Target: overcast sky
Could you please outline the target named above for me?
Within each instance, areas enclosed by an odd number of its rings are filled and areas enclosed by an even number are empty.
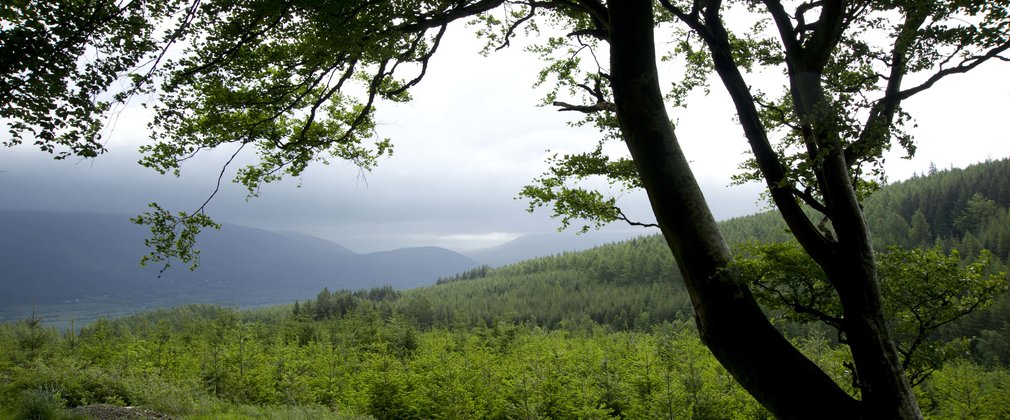
[[[464,250],[494,245],[524,234],[552,232],[560,225],[545,209],[529,215],[525,203],[514,199],[520,188],[545,170],[544,158],[550,153],[590,151],[599,135],[591,129],[572,129],[565,124],[572,115],[536,106],[543,94],[531,88],[538,68],[535,58],[515,47],[484,58],[477,54],[481,46],[466,27],[451,28],[424,81],[413,92],[414,102],[379,109],[379,135],[393,139],[396,154],[363,176],[357,168],[342,162],[311,168],[302,179],[266,186],[261,197],[246,202],[242,188],[227,184],[208,209],[216,220],[275,230],[295,230],[329,239],[360,252],[428,245]],[[0,209],[44,209],[136,214],[154,200],[174,210],[193,210],[213,191],[216,174],[231,150],[208,153],[183,168],[183,177],[162,176],[138,166],[137,146],[147,140],[146,114],[130,107],[119,117],[106,142],[110,152],[96,159],[57,161],[29,146],[0,149]],[[914,130],[919,148],[916,158],[909,161],[891,155],[886,162],[891,182],[924,172],[933,161],[940,169],[1010,156],[1010,143],[1005,125],[1010,86],[1006,65],[986,65],[970,76],[949,80],[907,102],[906,107],[918,120]],[[722,219],[757,212],[760,184],[729,187],[729,177],[744,158],[746,142],[732,118],[732,107],[716,85],[710,97],[695,96],[690,110],[677,110],[672,114],[682,143],[717,218]],[[651,221],[644,193],[621,196],[619,203],[631,217]],[[639,234],[642,230],[617,225],[609,228]]]

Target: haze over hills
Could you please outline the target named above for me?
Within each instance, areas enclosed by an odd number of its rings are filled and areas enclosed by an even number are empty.
[[[584,234],[578,234],[571,230],[558,233],[541,233],[524,235],[502,244],[496,246],[461,252],[466,256],[480,263],[495,267],[514,263],[533,258],[573,251],[582,251],[605,244],[619,242],[631,239],[635,237],[658,233],[657,229],[636,229],[627,231],[591,231]]]
[[[693,307],[669,248],[662,236],[652,235],[597,247],[590,250],[527,260],[502,267],[474,270],[441,280],[438,285],[405,291],[394,308],[408,315],[421,316],[426,323],[444,327],[458,325],[535,324],[550,328],[568,328],[587,325],[588,320],[618,329],[629,328],[647,330],[657,323],[690,319]],[[883,253],[895,246],[907,249],[936,247],[945,252],[955,249],[966,263],[976,262],[984,248],[991,253],[987,273],[1006,273],[1010,264],[1010,158],[998,161],[987,161],[967,168],[942,171],[885,186],[864,201],[866,217],[877,249]],[[991,308],[949,327],[965,333],[948,335],[974,337],[1005,360],[1010,361],[1010,294],[1002,293]],[[780,214],[773,210],[720,222],[720,231],[731,247],[755,241],[766,242],[793,241]]]
[[[409,288],[433,284],[438,279],[482,265],[498,266],[536,257],[586,249],[602,244],[627,239],[632,233],[591,232],[582,236],[571,233],[526,235],[499,246],[460,253],[437,247],[419,247],[360,254],[334,242],[296,231],[276,232],[225,223],[220,231],[206,230],[199,239],[197,247],[201,250],[200,266],[194,272],[179,261],[159,276],[160,265],[140,266],[139,259],[148,251],[143,244],[148,234],[146,228],[132,224],[129,215],[65,212],[0,210],[0,289],[0,321],[28,317],[36,304],[43,313],[54,308],[44,305],[57,305],[56,313],[75,305],[97,315],[112,316],[147,309],[189,303],[214,303],[226,305],[256,305],[284,303],[313,296],[325,286],[334,290],[372,288],[388,284],[396,288]],[[78,321],[89,319],[90,315],[76,314]]]
[[[408,248],[360,255],[336,243],[298,232],[275,232],[227,224],[219,231],[206,231],[197,245],[202,251],[201,267],[192,273],[179,263],[158,278],[158,267],[139,267],[138,260],[145,252],[146,228],[131,224],[126,215],[12,211],[0,210],[0,321],[29,316],[32,303],[61,306],[41,309],[59,312],[68,307],[94,303],[96,312],[75,318],[81,321],[99,316],[115,316],[152,308],[189,303],[213,303],[242,306],[286,303],[315,296],[322,288],[355,290],[388,285],[401,289],[429,285],[482,264],[494,266],[621,241],[636,233],[549,234],[523,236],[499,246],[460,253],[437,247]],[[895,243],[908,247],[937,245],[965,250],[971,256],[980,248],[989,248],[1004,264],[1010,249],[1010,217],[1005,209],[1010,203],[1010,161],[1002,160],[917,178],[887,186],[866,200],[866,215],[881,246]],[[723,221],[723,234],[731,243],[750,239],[781,240],[788,236],[777,214],[771,212]],[[108,307],[129,309],[124,312],[107,312]]]
[[[472,268],[479,263],[455,252],[437,247],[409,248],[360,255],[336,243],[296,232],[279,233],[225,223],[220,231],[208,230],[199,238],[200,266],[195,272],[178,262],[159,276],[160,265],[139,266],[139,258],[148,251],[143,244],[147,228],[132,224],[127,215],[14,211],[0,210],[0,290],[0,307],[37,304],[68,304],[95,301],[145,308],[186,303],[216,303],[228,305],[249,305],[281,303],[314,295],[325,286],[334,289],[372,288],[388,284],[396,288],[414,287],[434,283],[437,278]],[[8,313],[4,318],[21,316]]]

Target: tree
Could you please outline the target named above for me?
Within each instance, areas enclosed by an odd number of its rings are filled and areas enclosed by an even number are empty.
[[[911,137],[901,129],[910,120],[901,103],[945,78],[969,71],[988,61],[1008,60],[1008,1],[814,1],[785,4],[777,0],[726,2],[720,0],[652,1],[546,0],[366,1],[274,0],[129,2],[78,30],[77,19],[54,13],[30,13],[37,3],[23,0],[3,7],[2,15],[17,31],[4,30],[3,55],[38,65],[4,69],[4,80],[19,80],[33,93],[50,79],[31,74],[55,74],[58,81],[108,86],[112,79],[91,80],[45,61],[52,52],[18,49],[7,40],[30,27],[50,39],[79,39],[131,46],[110,53],[132,65],[149,56],[155,62],[132,75],[130,88],[115,98],[158,92],[152,138],[141,163],[160,172],[178,172],[181,163],[201,150],[228,145],[257,150],[260,163],[239,169],[236,178],[255,196],[262,183],[300,174],[310,163],[331,158],[347,159],[367,169],[390,150],[387,139],[374,139],[373,108],[382,100],[407,101],[409,89],[421,81],[448,25],[474,17],[491,46],[507,47],[517,32],[553,27],[564,36],[544,36],[531,48],[546,60],[541,82],[555,85],[546,102],[587,117],[580,123],[596,125],[604,132],[600,147],[590,153],[553,158],[554,169],[522,192],[534,206],[552,206],[565,225],[574,217],[598,224],[627,219],[611,197],[572,185],[587,176],[602,176],[624,188],[644,188],[691,296],[701,339],[730,373],[772,413],[786,418],[921,418],[887,324],[870,237],[859,202],[882,178],[882,153],[896,143],[914,153]],[[861,400],[849,396],[769,324],[745,281],[729,267],[733,259],[688,164],[665,107],[684,104],[687,92],[706,85],[712,74],[728,92],[753,156],[740,180],[761,179],[797,241],[823,271],[839,298],[844,330],[853,354]],[[169,257],[191,258],[192,232],[211,224],[202,212],[172,214],[158,207],[139,221],[155,223],[154,260]],[[97,122],[101,107],[68,116],[7,95],[2,99],[30,112],[3,114],[21,130],[78,119]],[[683,78],[664,96],[657,69],[656,26],[678,37],[670,53],[687,65]],[[784,75],[785,93],[772,96],[749,86],[746,77],[763,69]],[[115,23],[136,23],[129,41],[148,39],[159,23],[174,21],[159,42],[120,43]],[[601,151],[603,141],[624,141],[631,158],[611,157]],[[48,103],[59,105],[75,101],[74,90],[46,92]],[[164,59],[163,51],[173,42],[185,46],[180,58]],[[579,96],[585,104],[564,103],[562,96]],[[43,146],[67,145],[40,137]],[[108,77],[124,66],[97,72]],[[150,14],[132,14],[134,4]],[[595,60],[609,51],[609,60]]]
[[[93,157],[106,151],[100,139],[101,119],[95,118],[110,110],[115,100],[96,100],[119,75],[130,70],[143,58],[158,47],[153,32],[166,16],[168,10],[182,3],[178,1],[125,2],[121,4],[113,1],[41,1],[17,0],[0,4],[0,19],[4,23],[0,32],[0,101],[0,117],[9,129],[1,144],[8,146],[20,144],[26,138],[32,138],[36,146],[60,158],[72,156]],[[88,53],[94,58],[82,63],[80,59]],[[121,101],[126,97],[120,96],[116,100]]]
[[[954,221],[954,227],[963,233],[974,232],[978,232],[992,220],[1000,216],[1003,211],[994,201],[987,198],[982,193],[976,193],[969,199],[961,213]]]
[[[878,255],[882,301],[889,315],[888,325],[893,334],[902,365],[913,385],[920,384],[957,354],[966,353],[969,341],[963,337],[951,340],[936,335],[938,329],[967,315],[991,306],[996,298],[1007,290],[1008,278],[1005,272],[991,273],[992,254],[985,250],[981,251],[974,262],[965,263],[956,249],[947,254],[940,249],[904,249],[892,247]],[[734,265],[745,279],[754,286],[756,298],[766,307],[779,312],[787,319],[799,322],[821,322],[835,329],[841,343],[847,340],[842,307],[837,296],[823,272],[795,242],[744,244]]]
[[[908,232],[909,244],[914,247],[921,247],[930,244],[934,239],[930,231],[928,220],[921,209],[917,209],[912,215],[910,228]]]

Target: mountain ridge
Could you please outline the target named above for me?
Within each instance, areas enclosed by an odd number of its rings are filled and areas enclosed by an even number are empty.
[[[323,287],[356,289],[390,285],[396,288],[414,287],[435,282],[437,278],[474,267],[476,262],[456,252],[437,247],[407,248],[376,253],[358,254],[334,242],[301,233],[280,233],[233,224],[224,224],[221,230],[207,230],[198,238],[197,248],[201,250],[200,266],[193,272],[177,261],[159,276],[159,265],[139,266],[139,260],[147,250],[142,243],[147,234],[146,228],[132,224],[126,215],[56,211],[0,210],[0,286],[5,292],[0,297],[0,305],[6,306],[111,299],[141,306],[158,302],[173,304],[201,302],[234,305],[278,303],[313,295]]]
[[[654,230],[641,230],[637,231],[592,231],[582,234],[568,232],[546,233],[535,233],[523,235],[499,245],[460,252],[464,255],[482,264],[494,267],[507,265],[525,260],[567,252],[574,252],[587,250],[601,245],[629,240],[637,237],[651,234]]]

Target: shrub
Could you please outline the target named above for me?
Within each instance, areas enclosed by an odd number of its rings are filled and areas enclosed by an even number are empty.
[[[64,402],[58,389],[53,387],[39,387],[22,391],[12,414],[12,418],[16,419],[33,420],[42,420],[83,419],[83,417],[74,415],[66,411],[64,407]]]

